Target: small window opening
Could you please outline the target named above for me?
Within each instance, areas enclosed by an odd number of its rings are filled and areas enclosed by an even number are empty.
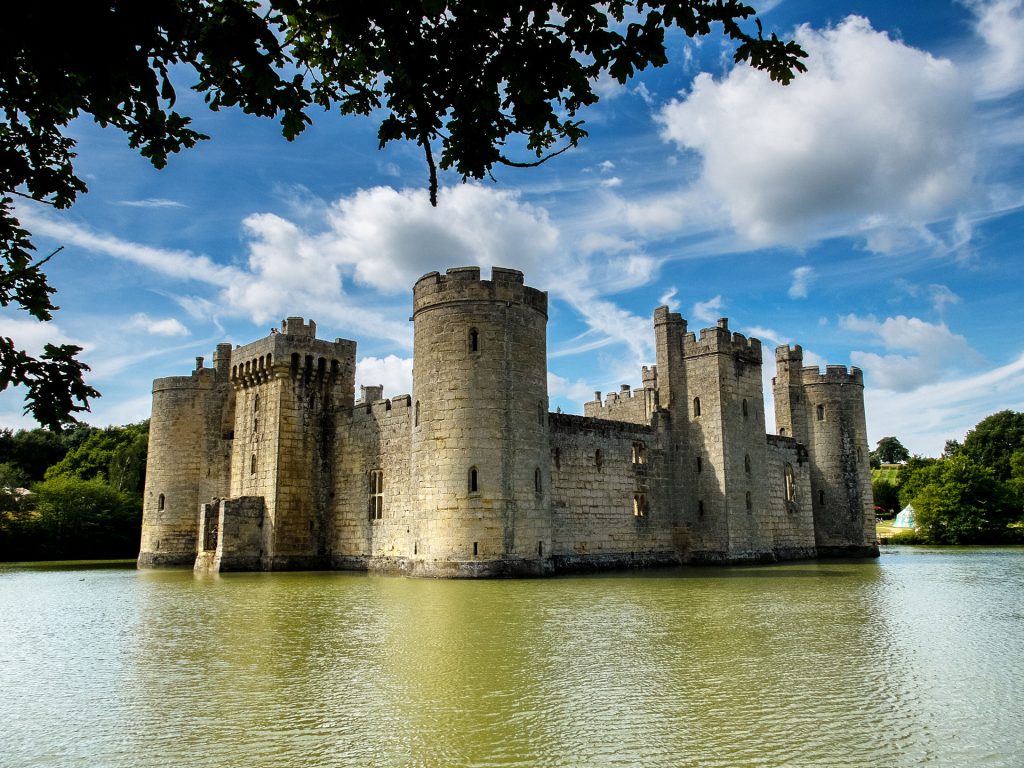
[[[476,467],[471,467],[468,476],[468,489],[470,493],[474,493],[478,492],[478,472]]]
[[[414,412],[414,426],[418,428],[420,421],[420,415],[421,409],[420,402],[416,401]]]
[[[784,427],[780,427],[779,430],[779,435],[781,436],[785,436],[786,434],[786,428]]]
[[[647,460],[646,453],[646,447],[644,443],[640,442],[637,442],[632,444],[632,464],[646,464]]]
[[[478,556],[478,542],[473,542],[473,555],[474,557]]]
[[[698,418],[701,414],[701,403],[699,397],[695,397],[693,401],[693,415]]]
[[[254,418],[253,432],[256,434],[259,432],[259,420],[258,418]]]
[[[418,542],[414,542],[414,555],[417,555],[418,553]]]
[[[163,493],[158,496],[158,510],[164,510],[165,506],[165,497]]]
[[[603,454],[600,448],[595,451],[595,463],[596,467],[600,470],[603,464]]]
[[[535,470],[534,478],[535,484],[535,493],[539,495],[542,493],[542,480],[541,471],[538,466]]]
[[[785,499],[787,502],[791,502],[795,501],[795,479],[792,464],[786,463],[784,469],[785,495]]]
[[[479,351],[479,335],[476,328],[471,328],[469,331],[469,335],[468,339],[469,343],[469,352],[475,352]]]
[[[699,500],[698,505],[698,515],[701,517],[705,516],[704,515],[704,504],[703,500]]]
[[[746,509],[748,512],[752,510],[752,499],[751,492],[747,491],[745,494],[745,501]]]
[[[378,520],[382,519],[383,484],[383,470],[372,470],[369,474],[368,520]]]
[[[253,411],[258,413],[259,409],[260,401],[259,394],[256,394],[254,397]]]
[[[255,476],[256,472],[256,455],[252,454],[251,458],[250,467],[250,474]]]
[[[751,469],[751,462],[749,454],[745,454],[744,459],[744,468],[746,473],[750,475]]]
[[[819,505],[824,505],[825,503],[825,494],[823,490],[819,490]]]
[[[859,464],[864,462],[863,461],[862,449],[859,445],[856,450],[857,456],[857,461]]]
[[[824,405],[819,404],[816,409],[817,420],[823,421],[825,417],[825,412]]]
[[[538,545],[538,556],[541,557],[543,556],[543,542],[539,540]]]
[[[702,464],[703,464],[701,456],[697,456],[696,459],[696,472],[701,474],[702,470]]]
[[[647,495],[643,493],[636,493],[633,498],[633,513],[635,517],[644,517],[647,515],[648,509]]]
[[[742,404],[742,414],[744,419],[749,419],[748,407],[748,403],[746,399],[743,399]]]
[[[560,470],[560,448],[556,447],[553,450],[553,457],[554,465],[556,470]]]

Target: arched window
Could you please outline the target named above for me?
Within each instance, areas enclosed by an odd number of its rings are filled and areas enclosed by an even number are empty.
[[[645,517],[648,511],[647,496],[643,493],[635,493],[633,501],[633,512],[635,517]]]
[[[742,404],[742,414],[744,419],[748,419],[749,415],[748,410],[748,404],[746,399],[743,399]]]
[[[251,458],[250,467],[250,474],[255,476],[256,472],[256,455],[252,454]]]
[[[698,418],[701,414],[701,405],[699,397],[695,397],[693,401],[693,415]]]
[[[535,493],[539,495],[542,493],[542,480],[541,471],[538,466],[535,470],[534,478],[535,484]]]
[[[746,473],[749,474],[751,471],[751,462],[749,454],[745,454],[744,459],[744,468]]]
[[[164,494],[159,494],[158,499],[158,510],[163,510],[165,507],[165,498]]]
[[[476,466],[469,468],[468,479],[468,489],[470,493],[474,493],[478,492],[478,472]]]
[[[856,447],[857,461],[858,464],[863,463],[863,459],[862,450],[860,446]]]
[[[420,411],[421,409],[419,400],[415,402],[414,416],[414,427],[418,427],[420,420]]]
[[[368,514],[369,520],[378,520],[382,519],[383,483],[383,470],[371,470],[368,477],[369,483]]]
[[[817,420],[822,421],[825,417],[825,410],[824,405],[819,404],[816,409]]]
[[[646,464],[646,447],[644,443],[640,442],[632,443],[632,464]]]
[[[788,502],[795,502],[795,478],[793,468],[791,464],[787,462],[784,468],[785,496],[785,500]]]
[[[747,511],[752,511],[752,501],[751,492],[747,491],[745,494],[745,503]]]
[[[702,464],[703,464],[701,456],[697,456],[696,459],[696,472],[701,474],[702,470]]]
[[[779,435],[781,436],[785,436],[786,434],[786,428],[784,427],[780,427],[779,430]]]
[[[253,407],[253,411],[258,413],[259,409],[260,401],[259,394],[254,395]]]
[[[477,328],[471,328],[468,333],[468,347],[470,352],[475,352],[479,351],[479,334]]]

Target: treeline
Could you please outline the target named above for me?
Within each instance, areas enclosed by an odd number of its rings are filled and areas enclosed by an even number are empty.
[[[1024,543],[1024,414],[1007,410],[988,416],[968,432],[963,443],[949,439],[940,458],[911,457],[895,437],[883,437],[873,455],[873,491],[878,516],[893,514],[908,504],[912,505],[917,530],[896,534],[892,540],[898,543],[972,544],[977,543]],[[901,462],[897,469],[882,464],[891,460]]]
[[[83,559],[134,557],[138,554],[149,425],[149,421],[102,429],[81,425],[61,433],[44,429],[22,430],[0,430],[0,560]]]

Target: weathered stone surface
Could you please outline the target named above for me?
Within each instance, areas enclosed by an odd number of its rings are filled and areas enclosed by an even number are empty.
[[[642,383],[585,404],[585,417],[548,413],[546,355],[547,294],[525,285],[521,272],[497,268],[483,281],[477,267],[426,274],[413,289],[414,350],[413,393],[384,399],[382,387],[365,387],[358,402],[354,396],[355,342],[317,340],[314,323],[294,316],[265,338],[241,347],[218,346],[213,368],[155,382],[140,567],[193,564],[198,571],[315,568],[362,569],[443,578],[539,576],[562,572],[699,562],[765,562],[827,555],[876,555],[861,376],[856,368],[803,369],[800,349],[779,348],[774,389],[780,436],[765,435],[761,342],[729,331],[727,320],[694,335],[681,317],[662,306],[653,315],[658,365],[643,367]]]

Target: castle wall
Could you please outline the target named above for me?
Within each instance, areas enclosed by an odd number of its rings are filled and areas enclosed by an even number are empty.
[[[645,425],[650,424],[658,405],[656,389],[644,387],[631,391],[630,386],[623,384],[618,392],[609,392],[602,403],[600,391],[595,393],[595,400],[584,404],[584,413],[586,417]]]
[[[427,542],[431,534],[420,527],[421,523],[412,506],[414,488],[410,482],[410,445],[413,411],[410,395],[401,395],[390,399],[357,403],[350,416],[339,421],[337,436],[337,457],[335,509],[332,536],[332,565],[341,568],[365,568],[370,567],[404,569],[399,559],[413,557],[419,550],[418,541]]]
[[[552,552],[559,571],[611,565],[635,565],[678,562],[674,541],[679,533],[663,475],[665,456],[656,427],[592,419],[564,414],[549,414],[551,446],[552,508]]]
[[[766,445],[768,506],[759,516],[759,523],[771,538],[772,550],[777,558],[786,560],[809,558],[816,556],[813,508],[810,477],[810,464],[807,450],[790,437],[767,435]],[[790,476],[787,482],[787,468]]]

